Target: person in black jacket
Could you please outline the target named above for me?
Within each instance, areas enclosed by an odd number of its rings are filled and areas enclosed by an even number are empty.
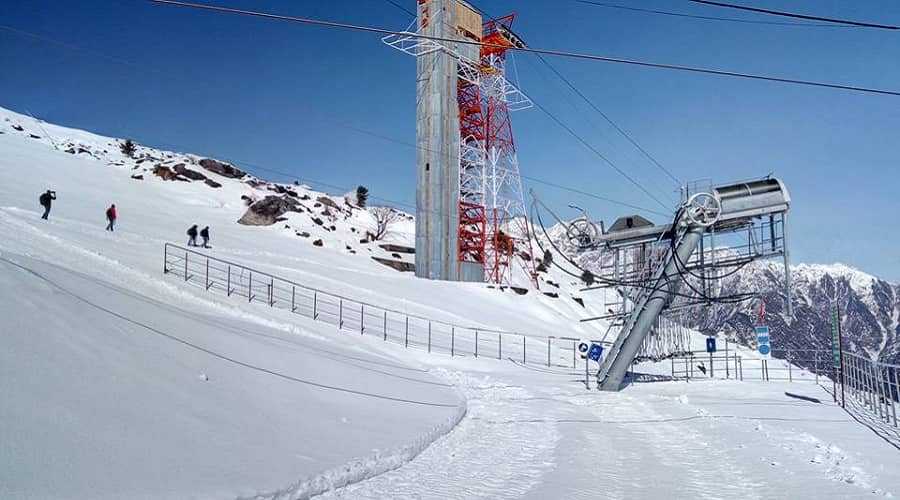
[[[196,223],[187,230],[187,234],[189,237],[188,246],[197,246],[196,240],[198,232]]]
[[[49,189],[39,197],[39,201],[44,210],[42,217],[42,219],[47,220],[50,212],[51,208],[52,201],[57,199],[56,196],[56,192]]]
[[[209,248],[208,242],[209,240],[209,227],[207,226],[201,230],[199,234],[202,239],[202,246],[205,248]]]

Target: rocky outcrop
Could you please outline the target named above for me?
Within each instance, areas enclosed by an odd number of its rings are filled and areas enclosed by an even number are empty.
[[[172,170],[178,174],[183,176],[193,181],[207,180],[207,177],[205,175],[197,171],[186,168],[182,162],[172,167]]]
[[[265,225],[271,225],[277,222],[280,217],[289,212],[300,212],[300,205],[290,197],[286,196],[266,196],[265,198],[250,205],[245,213],[237,222],[241,224],[258,226]]]
[[[199,161],[199,165],[205,169],[228,178],[240,179],[246,176],[246,173],[239,169],[229,164],[206,158]]]
[[[382,264],[401,272],[415,272],[415,264],[413,263],[390,259],[378,257],[373,256],[372,259]]]
[[[180,175],[168,167],[160,165],[156,165],[153,169],[153,173],[159,177],[163,180],[170,181],[189,181],[188,179]]]

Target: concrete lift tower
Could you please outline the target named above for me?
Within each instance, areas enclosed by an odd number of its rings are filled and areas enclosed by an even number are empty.
[[[417,136],[416,275],[422,278],[461,281],[508,283],[511,277],[511,263],[520,252],[528,255],[521,260],[530,280],[534,275],[524,197],[508,112],[531,107],[531,101],[505,77],[506,48],[524,45],[509,29],[513,16],[484,22],[479,12],[463,0],[417,0],[416,32],[410,27],[402,34],[383,37],[384,44],[416,57],[417,95],[416,124]],[[487,44],[454,43],[454,39]],[[436,37],[442,41],[420,38],[416,35]]]

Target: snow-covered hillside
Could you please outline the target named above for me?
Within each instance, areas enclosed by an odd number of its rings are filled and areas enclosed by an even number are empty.
[[[542,277],[559,285],[522,295],[483,284],[422,281],[371,258],[409,262],[409,257],[364,240],[373,223],[370,213],[347,203],[339,193],[320,193],[303,186],[272,184],[206,158],[138,146],[133,158],[120,153],[119,140],[51,125],[0,108],[0,370],[0,498],[304,498],[319,493],[346,498],[624,498],[693,497],[773,498],[890,496],[900,491],[896,450],[831,403],[830,396],[812,382],[789,384],[711,379],[699,383],[669,382],[637,384],[620,394],[584,390],[584,368],[571,369],[463,356],[450,357],[401,347],[272,308],[209,293],[162,275],[162,244],[184,242],[188,225],[211,226],[213,255],[252,266],[310,286],[410,313],[528,334],[595,338],[604,323],[579,323],[581,317],[603,313],[590,294],[580,297],[577,281],[550,273]],[[37,197],[48,188],[59,193],[48,221],[41,220]],[[639,365],[635,370],[665,382],[668,363]],[[396,225],[391,243],[410,245],[411,219]],[[115,232],[104,231],[104,209],[115,202],[120,216]],[[248,218],[248,204],[264,203]]]

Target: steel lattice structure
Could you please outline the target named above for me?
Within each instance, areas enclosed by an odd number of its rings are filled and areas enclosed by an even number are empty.
[[[447,3],[445,8],[435,11],[455,13],[459,18],[450,16],[437,20],[429,1],[419,2],[419,31],[436,28],[432,23],[440,22],[455,36],[465,36],[485,43],[480,48],[420,39],[413,33],[386,36],[383,40],[387,45],[417,57],[440,53],[456,61],[456,100],[458,115],[458,197],[457,204],[456,259],[461,263],[480,266],[484,269],[484,280],[494,283],[511,283],[513,262],[518,261],[529,280],[535,282],[530,230],[526,216],[524,196],[510,118],[510,112],[532,106],[531,100],[506,78],[506,54],[509,48],[525,46],[510,30],[514,14],[480,24],[474,34],[470,12],[468,20],[460,13],[468,9],[464,2]]]

